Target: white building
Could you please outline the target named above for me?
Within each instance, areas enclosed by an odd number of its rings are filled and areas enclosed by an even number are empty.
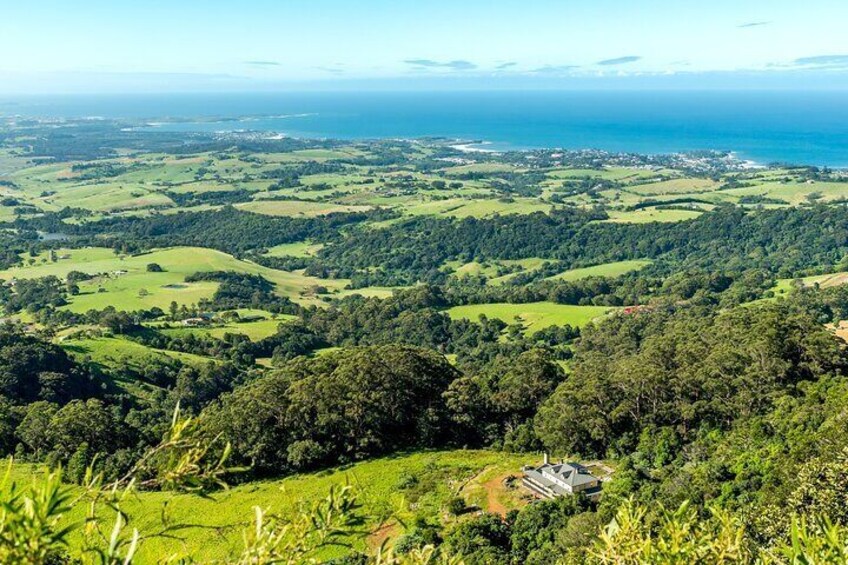
[[[550,463],[546,454],[542,465],[538,467],[525,466],[522,484],[536,494],[545,498],[554,498],[561,496],[582,493],[594,501],[601,495],[601,481],[593,475],[583,466],[578,463],[570,462]]]

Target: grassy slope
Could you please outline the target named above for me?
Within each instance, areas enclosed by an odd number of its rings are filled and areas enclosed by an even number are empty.
[[[848,194],[848,183],[824,182],[809,183],[794,181],[789,183],[768,182],[749,187],[728,190],[723,192],[739,197],[745,196],[758,195],[781,200],[789,204],[796,205],[807,203],[809,195],[819,195],[818,200],[823,202],[845,198]]]
[[[818,285],[823,288],[838,286],[848,282],[848,271],[834,273],[821,275],[815,275],[801,278],[800,280],[804,286]],[[775,297],[779,297],[786,296],[792,289],[795,279],[778,279],[771,290],[775,293]]]
[[[614,277],[644,268],[652,262],[649,260],[630,260],[603,264],[590,267],[574,269],[561,273],[549,278],[569,281],[574,281],[593,276]]]
[[[81,294],[75,297],[67,308],[78,313],[111,305],[120,310],[148,309],[155,306],[166,309],[172,300],[180,304],[196,303],[200,298],[211,298],[218,284],[211,282],[185,283],[185,277],[196,272],[221,271],[229,270],[260,275],[275,283],[280,294],[302,302],[315,302],[315,299],[301,298],[300,293],[312,285],[320,285],[332,290],[341,289],[347,284],[347,280],[327,280],[305,276],[299,273],[270,269],[251,262],[240,260],[222,252],[205,248],[175,247],[134,256],[117,256],[110,249],[96,248],[57,251],[58,261],[51,262],[42,254],[34,264],[0,271],[0,279],[31,278],[53,275],[64,278],[72,269],[94,275],[106,274],[80,284]],[[158,263],[166,272],[152,273],[145,271],[148,263]],[[148,293],[145,297],[138,294],[142,289]],[[106,292],[97,292],[102,287]]]
[[[662,222],[677,222],[695,218],[699,216],[702,212],[691,210],[646,208],[634,211],[624,211],[612,210],[608,211],[610,218],[608,221],[622,223],[639,223]]]
[[[555,179],[565,179],[582,178],[586,177],[610,180],[625,181],[634,181],[647,179],[655,177],[657,173],[646,169],[624,168],[605,168],[601,169],[556,169],[548,172],[548,176]]]
[[[520,321],[525,327],[525,331],[532,332],[554,325],[561,325],[582,326],[608,313],[612,308],[600,306],[581,306],[557,304],[550,302],[534,302],[536,303],[518,304],[498,303],[457,306],[446,311],[454,319],[466,318],[475,322],[481,314],[491,318],[496,318],[510,324]]]
[[[445,267],[452,270],[456,276],[471,275],[483,275],[490,278],[490,283],[495,284],[500,284],[519,273],[536,269],[542,265],[547,259],[532,257],[530,258],[515,260],[497,260],[481,263],[475,261],[463,264],[459,261],[448,261],[445,265]],[[519,271],[498,277],[497,274],[499,266],[508,267],[521,267]]]
[[[196,366],[217,362],[214,359],[186,353],[154,349],[129,340],[123,337],[86,337],[81,338],[59,339],[58,344],[74,357],[80,360],[86,359],[105,368],[140,371],[155,361],[164,362],[171,360],[177,360],[183,363]],[[114,381],[115,385],[132,395],[146,398],[156,387],[129,377],[118,376]]]
[[[266,255],[270,256],[279,257],[291,256],[296,257],[308,257],[312,256],[323,247],[323,244],[313,244],[309,242],[294,242],[296,243],[282,244],[269,248]]]
[[[247,211],[275,216],[312,217],[340,212],[368,211],[371,207],[341,205],[330,202],[315,202],[292,200],[281,200],[277,201],[267,200],[257,200],[252,202],[237,205],[236,207]]]
[[[688,178],[675,179],[644,184],[635,185],[629,188],[629,191],[646,196],[652,196],[670,194],[680,194],[695,193],[716,190],[720,185],[716,182],[708,179]]]
[[[77,357],[90,357],[92,361],[98,364],[110,367],[143,367],[150,358],[170,358],[193,364],[201,364],[213,361],[212,359],[188,353],[154,349],[121,337],[95,337],[93,338],[65,339],[60,342],[61,347]]]
[[[399,511],[408,518],[410,505],[414,504],[416,515],[439,517],[447,501],[458,493],[467,494],[467,502],[487,505],[487,496],[480,489],[491,488],[479,482],[489,477],[520,472],[521,465],[536,461],[535,456],[509,454],[497,452],[456,450],[402,454],[355,464],[347,467],[273,481],[254,482],[203,498],[191,495],[171,495],[160,493],[143,493],[128,500],[124,509],[129,513],[132,527],[137,527],[144,536],[153,533],[167,499],[167,514],[174,523],[188,523],[199,526],[178,532],[182,541],[159,538],[146,539],[141,544],[138,559],[140,565],[152,563],[170,554],[188,551],[202,562],[227,557],[241,548],[242,533],[253,518],[253,507],[257,506],[285,516],[326,496],[331,486],[349,484],[354,487],[365,514],[372,516],[388,516]],[[501,487],[494,495],[502,506],[515,507],[523,503],[521,491],[508,491]],[[35,471],[30,465],[15,465],[15,479],[27,480]],[[81,505],[67,516],[68,521],[81,520],[86,505]],[[418,480],[416,484],[410,488],[400,489],[401,480],[410,477]],[[367,526],[374,531],[382,524],[372,521]],[[398,526],[391,529],[391,534],[398,535],[403,530]]]
[[[276,319],[266,318],[268,319],[245,322],[232,322],[220,326],[208,327],[182,327],[166,328],[159,330],[164,334],[176,336],[190,334],[204,334],[220,339],[227,333],[244,335],[252,341],[257,341],[276,333],[279,325],[285,322],[296,318],[296,316],[282,315],[278,315]]]
[[[494,285],[504,284],[519,274],[537,270],[548,260],[534,257],[520,260],[505,260],[493,261],[485,263],[473,262],[463,264],[458,261],[450,261],[445,264],[445,268],[451,269],[456,276],[471,275],[483,275],[489,278],[488,283]],[[548,278],[572,281],[593,276],[615,277],[644,267],[652,262],[648,260],[632,260],[609,263],[585,268],[573,269]],[[498,266],[509,267],[519,266],[521,270],[497,277]]]

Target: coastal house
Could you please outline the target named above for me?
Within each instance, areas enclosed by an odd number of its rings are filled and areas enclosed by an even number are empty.
[[[582,493],[594,501],[601,495],[601,480],[590,473],[588,469],[578,463],[570,462],[550,463],[547,454],[545,454],[543,464],[537,467],[527,466],[523,468],[524,475],[521,483],[539,497],[552,499],[557,497]]]

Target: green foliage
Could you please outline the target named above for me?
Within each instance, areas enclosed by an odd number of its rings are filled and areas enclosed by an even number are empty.
[[[98,388],[96,379],[87,368],[78,365],[59,347],[41,340],[34,336],[25,334],[19,329],[11,325],[0,326],[0,393],[14,403],[24,403],[41,400],[63,403],[71,399],[93,395]]]
[[[790,540],[767,553],[768,557],[762,560],[777,562],[788,562],[794,565],[811,565],[821,563],[831,563],[835,564],[848,562],[848,530],[843,526],[833,524],[826,518],[821,517],[810,522],[805,519],[793,519]]]
[[[533,349],[512,358],[499,355],[473,376],[463,376],[453,381],[445,393],[446,402],[454,421],[460,428],[462,437],[469,441],[481,441],[485,443],[496,441],[505,433],[510,432],[508,440],[513,450],[531,450],[538,446],[530,422],[539,406],[565,378],[564,373],[545,350]]]
[[[694,509],[685,503],[674,511],[664,511],[658,523],[653,528],[646,523],[646,511],[627,502],[617,513],[615,518],[601,535],[590,555],[589,562],[603,564],[693,563],[716,564],[749,563],[754,561],[752,553],[745,543],[744,530],[735,518],[716,511],[710,519],[701,520]]]
[[[313,359],[301,358],[227,396],[203,416],[210,433],[220,434],[233,443],[236,459],[262,474],[305,469],[337,462],[353,461],[403,448],[440,445],[449,436],[446,411],[441,395],[458,373],[440,355],[424,350],[398,346],[349,349]]]
[[[108,408],[100,399],[74,400],[61,407],[41,401],[30,405],[18,431],[19,437],[38,455],[49,454],[56,461],[65,462],[78,452],[80,446],[84,444],[91,453],[106,453],[113,450],[116,445],[126,444],[124,437],[127,432],[116,411]]]
[[[650,523],[646,509],[635,505],[630,501],[621,507],[613,520],[602,533],[584,561],[591,564],[639,565],[652,563],[757,564],[790,564],[844,563],[848,558],[848,529],[820,516],[808,519],[791,516],[791,531],[787,540],[768,547],[756,547],[746,537],[745,528],[737,518],[714,508],[707,517],[700,517],[692,507],[685,503],[673,512],[663,509],[657,523]]]
[[[465,511],[467,507],[464,499],[460,497],[455,497],[448,501],[447,507],[447,511],[452,515],[457,516],[461,514]]]
[[[357,532],[362,525],[362,518],[356,514],[357,505],[349,486],[336,490],[332,490],[326,499],[319,502],[290,522],[269,516],[257,507],[255,511],[255,525],[245,537],[245,547],[242,553],[233,563],[243,565],[279,563],[292,565],[319,561],[320,551],[330,546],[346,545],[345,539]]]
[[[603,455],[608,452],[622,454],[633,451],[641,434],[657,433],[644,430],[666,427],[685,442],[706,428],[727,429],[737,420],[750,418],[771,408],[774,398],[787,388],[827,373],[844,371],[846,364],[845,352],[838,341],[807,314],[797,312],[787,305],[764,305],[718,313],[700,308],[664,309],[631,317],[619,316],[585,333],[576,352],[573,374],[542,407],[536,421],[536,429],[550,449],[565,452]],[[665,439],[663,450],[680,444],[678,438]],[[654,455],[660,462],[675,454]]]
[[[385,219],[392,215],[378,212],[370,213],[333,214],[316,218],[297,218],[275,217],[241,211],[229,206],[216,211],[200,212],[182,212],[171,215],[152,215],[148,217],[115,217],[79,226],[62,225],[63,230],[95,243],[99,234],[111,234],[115,243],[127,251],[181,245],[210,247],[231,253],[240,253],[308,239],[319,241],[329,238],[337,230],[343,226],[369,219]],[[41,226],[49,221],[50,217],[33,221]],[[121,234],[121,238],[115,238],[115,234]]]
[[[68,489],[62,486],[60,472],[46,473],[42,481],[35,481],[27,487],[23,487],[10,480],[11,461],[0,486],[0,563],[26,563],[36,565],[48,563],[59,559],[67,548],[67,536],[74,526],[61,523],[62,515],[69,510],[72,501]]]
[[[505,563],[509,561],[510,543],[509,526],[497,515],[485,513],[468,520],[460,522],[446,535],[445,546],[448,551],[459,556],[469,565],[501,563]]]
[[[592,220],[603,219],[604,214],[567,209],[545,214],[514,215],[483,219],[454,220],[422,217],[396,224],[382,230],[355,232],[340,245],[326,246],[319,255],[319,260],[310,265],[308,272],[335,271],[364,285],[383,284],[411,284],[420,280],[439,282],[439,268],[448,260],[516,259],[530,257],[549,257],[569,264],[579,260],[591,264],[628,260],[661,258],[708,270],[741,270],[759,267],[777,274],[795,272],[806,268],[837,264],[848,252],[845,241],[846,209],[838,207],[809,207],[749,212],[733,207],[720,208],[688,222],[633,224],[598,223]]]
[[[574,536],[579,534],[578,530],[579,524],[571,519],[589,510],[590,506],[586,497],[561,497],[555,500],[541,501],[530,505],[517,514],[511,523],[510,534],[511,555],[514,561],[525,563],[544,563],[550,554],[564,554],[568,542],[563,539],[566,535]],[[596,530],[590,530],[592,537]],[[591,517],[591,512],[584,514]],[[595,526],[591,522],[590,527]]]
[[[202,301],[201,306],[216,310],[225,310],[243,308],[259,308],[278,313],[295,313],[298,308],[287,298],[274,295],[274,285],[262,276],[257,274],[253,275],[231,271],[215,271],[213,272],[198,272],[186,277],[186,282],[212,281],[221,283],[210,301]]]
[[[155,488],[200,493],[227,486],[223,478],[229,474],[243,471],[243,469],[228,467],[227,462],[230,456],[231,448],[228,442],[219,450],[213,450],[220,439],[216,437],[209,439],[204,436],[198,420],[193,417],[180,418],[179,405],[175,410],[169,431],[160,444],[146,453],[128,473],[127,477],[141,476],[145,478],[138,484],[145,488]]]
[[[2,300],[3,306],[8,313],[15,313],[25,309],[29,312],[35,312],[46,307],[59,307],[68,303],[65,296],[67,288],[56,276],[48,276],[43,278],[23,279],[16,281],[12,292],[7,291],[3,293]]]

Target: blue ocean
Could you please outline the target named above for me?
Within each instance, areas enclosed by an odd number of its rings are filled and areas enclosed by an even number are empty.
[[[775,162],[848,168],[848,92],[765,91],[511,91],[469,92],[361,92],[182,94],[0,98],[0,116],[71,117],[97,116],[141,120],[157,123],[153,127],[173,131],[224,131],[245,130],[275,132],[296,137],[349,139],[443,137],[486,142],[491,149],[519,149],[549,147],[573,149],[591,148],[652,154],[705,149],[730,150],[742,158],[764,164]]]

